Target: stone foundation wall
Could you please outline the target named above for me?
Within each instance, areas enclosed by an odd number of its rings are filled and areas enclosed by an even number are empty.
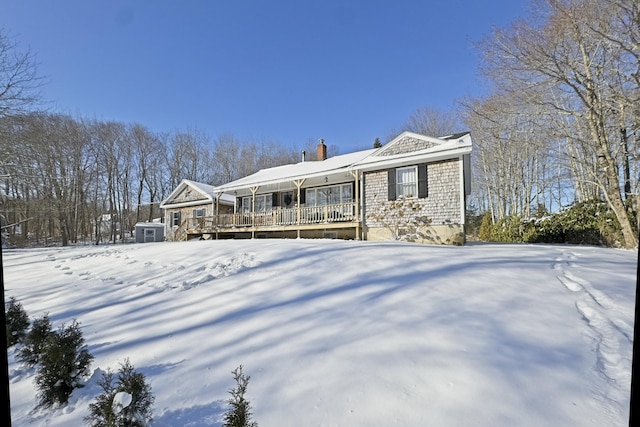
[[[416,228],[413,232],[405,234],[399,238],[389,229],[384,227],[367,227],[364,231],[364,240],[400,240],[419,243],[430,244],[434,244],[455,245],[460,246],[465,244],[465,235],[464,226],[459,224],[452,224],[450,225],[422,226]]]

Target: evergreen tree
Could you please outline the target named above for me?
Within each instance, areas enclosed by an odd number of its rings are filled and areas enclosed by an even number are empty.
[[[81,379],[88,373],[89,366],[93,358],[86,347],[78,322],[74,319],[68,327],[62,325],[58,331],[50,334],[46,340],[44,348],[39,361],[39,367],[35,378],[35,382],[38,393],[38,407],[50,407],[57,404],[61,405],[66,404],[73,390],[82,387]]]
[[[23,339],[29,326],[30,322],[26,312],[20,303],[16,301],[15,297],[11,297],[8,308],[5,308],[6,324],[7,348],[8,348],[16,344]]]
[[[379,138],[376,138],[373,145],[373,148],[378,148],[382,147],[382,143],[381,143]]]
[[[486,211],[483,216],[481,224],[479,230],[479,239],[485,241],[490,241],[492,238],[493,222],[491,212]]]
[[[245,376],[243,372],[243,367],[241,364],[239,367],[232,371],[232,373],[236,382],[236,387],[228,391],[231,396],[228,401],[229,406],[229,410],[225,413],[223,427],[258,427],[257,423],[251,421],[250,403],[244,398],[250,378],[250,376]]]
[[[85,421],[90,423],[91,427],[145,427],[152,421],[152,406],[155,399],[148,384],[146,384],[145,375],[136,371],[127,358],[121,366],[118,376],[114,382],[114,374],[109,370],[104,374],[98,384],[103,388],[103,393],[97,397],[95,402],[89,405],[90,415],[86,417]]]
[[[47,340],[53,332],[47,312],[40,318],[34,320],[29,331],[27,333],[23,339],[22,346],[17,355],[17,359],[30,366],[35,366],[39,360],[46,347]]]

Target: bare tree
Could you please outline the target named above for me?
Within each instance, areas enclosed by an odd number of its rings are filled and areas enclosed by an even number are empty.
[[[416,109],[405,124],[403,129],[413,132],[434,137],[441,137],[460,132],[461,126],[458,115],[453,112],[442,110],[434,107],[426,106],[421,108]]]
[[[478,205],[491,212],[494,220],[510,215],[522,215],[528,218],[532,213],[532,209],[540,208],[547,210],[562,204],[562,191],[567,184],[563,181],[556,189],[553,184],[564,180],[564,169],[554,157],[555,153],[553,141],[546,132],[545,115],[539,113],[539,107],[519,104],[517,100],[507,94],[494,94],[486,99],[466,101],[467,112],[466,121],[472,130],[476,144],[473,158],[476,166],[472,170],[479,172],[476,178],[480,189],[477,193]]]
[[[42,78],[38,76],[37,71],[35,57],[29,50],[20,51],[15,43],[5,30],[0,29],[0,117],[25,111],[27,107],[35,103],[40,98],[39,89],[41,86]]]
[[[628,40],[630,35],[621,32],[616,20],[620,9],[614,9],[614,0],[610,0],[611,8],[602,9],[598,0],[547,0],[536,3],[536,13],[530,22],[522,20],[507,29],[498,29],[482,43],[484,74],[489,77],[499,91],[510,93],[524,104],[533,104],[545,109],[548,115],[572,117],[575,121],[570,128],[557,128],[557,132],[568,129],[573,132],[558,136],[571,141],[576,150],[571,151],[587,154],[579,160],[584,162],[584,171],[594,170],[590,165],[595,161],[596,173],[589,177],[590,182],[597,185],[620,223],[626,247],[635,247],[638,241],[621,192],[624,182],[622,171],[626,155],[625,138],[621,138],[621,129],[628,129],[627,105],[623,94],[637,93],[637,85],[625,70],[629,69],[628,52],[621,46],[625,43],[613,43],[602,34],[614,34],[621,39]]]

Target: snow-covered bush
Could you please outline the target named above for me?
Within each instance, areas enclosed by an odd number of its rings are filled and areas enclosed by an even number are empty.
[[[23,339],[29,326],[30,322],[27,313],[19,302],[13,297],[11,297],[7,308],[5,306],[6,326],[7,348],[16,344]]]
[[[152,419],[152,406],[155,399],[150,386],[146,384],[145,375],[136,371],[127,358],[120,366],[117,378],[114,379],[114,374],[111,370],[107,370],[97,384],[104,390],[89,407],[90,415],[84,418],[91,427],[143,427],[149,425]]]
[[[35,382],[38,393],[38,407],[48,407],[66,404],[70,395],[74,389],[82,387],[82,378],[87,375],[89,366],[93,358],[86,347],[79,324],[75,319],[69,326],[62,325],[58,331],[50,334],[47,338],[40,356]]]
[[[47,340],[48,340],[53,331],[47,312],[41,318],[35,319],[32,323],[31,327],[22,340],[22,346],[17,354],[17,359],[30,366],[34,366],[39,362],[40,358],[46,347]]]
[[[236,385],[233,389],[229,390],[231,396],[228,401],[229,406],[229,410],[225,413],[223,427],[256,427],[259,425],[255,422],[251,421],[250,403],[246,400],[245,395],[250,378],[250,376],[245,376],[243,372],[243,366],[241,365],[232,372]]]

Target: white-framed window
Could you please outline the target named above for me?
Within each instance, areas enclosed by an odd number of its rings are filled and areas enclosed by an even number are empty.
[[[269,194],[255,195],[255,211],[260,212],[271,211],[273,198],[271,193]],[[246,196],[242,198],[242,212],[246,213],[251,212],[252,206],[252,196]]]
[[[272,194],[264,194],[262,195],[256,195],[255,198],[255,208],[256,212],[262,212],[271,211],[272,209]]]
[[[410,166],[396,169],[396,197],[412,198],[418,196],[418,177],[417,166]]]
[[[338,204],[349,203],[353,201],[353,190],[351,183],[337,185],[306,189],[306,206],[315,206],[334,205]]]
[[[203,208],[199,208],[201,209],[194,209],[193,212],[193,218],[201,218],[205,216],[205,209]]]
[[[171,222],[172,226],[180,226],[181,220],[181,212],[179,211],[175,211],[177,212],[172,212],[171,217]]]
[[[242,197],[242,202],[241,209],[242,213],[247,213],[251,212],[252,204],[252,196],[244,196],[246,197]]]

